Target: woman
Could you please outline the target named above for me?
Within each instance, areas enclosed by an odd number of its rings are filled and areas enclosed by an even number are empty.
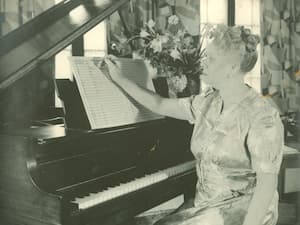
[[[192,206],[183,208],[159,221],[156,225],[275,225],[277,221],[278,194],[276,189],[277,185],[277,178],[282,159],[283,129],[278,112],[264,99],[257,93],[244,83],[244,77],[255,65],[257,58],[256,46],[259,39],[248,30],[241,27],[234,27],[218,26],[210,32],[211,41],[207,48],[207,58],[205,62],[204,75],[201,76],[205,83],[212,85],[215,89],[210,88],[199,95],[180,99],[171,99],[163,98],[134,84],[121,75],[117,65],[106,59],[112,80],[139,102],[153,111],[163,115],[189,121],[194,124],[194,129],[191,144],[191,149],[196,159],[196,164],[198,179],[195,198]]]

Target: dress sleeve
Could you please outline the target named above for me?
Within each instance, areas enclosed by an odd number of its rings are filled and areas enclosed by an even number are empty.
[[[278,112],[274,108],[270,108],[262,111],[253,120],[253,122],[251,122],[247,140],[247,144],[251,159],[252,168],[257,172],[271,173],[278,174],[279,172],[282,159],[283,151],[283,126]]]
[[[213,99],[215,95],[213,88],[208,90],[198,95],[195,95],[188,97],[183,98],[179,98],[178,101],[179,106],[182,111],[186,116],[191,124],[194,124],[195,122],[198,118],[200,114],[205,114],[208,110]]]

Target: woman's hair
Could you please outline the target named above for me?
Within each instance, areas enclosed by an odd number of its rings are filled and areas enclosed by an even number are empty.
[[[235,26],[231,27],[224,25],[218,25],[213,27],[209,27],[207,34],[214,44],[220,48],[220,50],[226,51],[231,50],[240,50],[242,58],[240,65],[240,70],[245,73],[251,71],[254,67],[258,58],[257,46],[260,41],[259,36],[251,33],[250,29],[246,28],[242,26]]]

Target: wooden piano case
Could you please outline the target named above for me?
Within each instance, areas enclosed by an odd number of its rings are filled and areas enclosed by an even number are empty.
[[[155,123],[141,124],[116,130],[110,130],[93,132],[73,130],[67,130],[58,126],[11,131],[3,131],[0,140],[1,149],[0,156],[0,175],[1,179],[0,190],[0,222],[5,221],[6,224],[25,225],[64,224],[62,225],[86,224],[119,224],[150,208],[155,206],[180,194],[193,193],[196,178],[194,170],[182,175],[111,200],[84,210],[80,210],[77,205],[71,202],[76,198],[82,197],[120,184],[190,160],[191,156],[185,142],[173,141],[176,133],[172,132],[172,138],[168,133],[172,128],[167,121],[158,121]]]

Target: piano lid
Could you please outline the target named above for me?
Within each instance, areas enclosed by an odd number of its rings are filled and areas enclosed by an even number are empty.
[[[65,1],[65,2],[33,19],[24,26],[14,31],[9,35],[3,37],[0,41],[0,92],[4,90],[13,83],[23,77],[28,73],[50,58],[69,45],[75,40],[120,8],[131,0],[86,0],[84,1],[76,0]]]
[[[29,128],[10,128],[0,129],[0,135],[19,136],[34,139],[44,143],[70,139],[72,140],[80,138],[83,139],[87,137],[97,136],[98,138],[100,135],[104,136],[118,134],[122,132],[124,133],[129,132],[133,130],[144,129],[157,129],[157,127],[166,126],[166,119],[158,119],[160,120],[149,121],[120,126],[116,127],[106,128],[95,130],[90,130],[76,129],[66,128],[61,125],[51,125],[39,127],[35,127],[33,126]]]

